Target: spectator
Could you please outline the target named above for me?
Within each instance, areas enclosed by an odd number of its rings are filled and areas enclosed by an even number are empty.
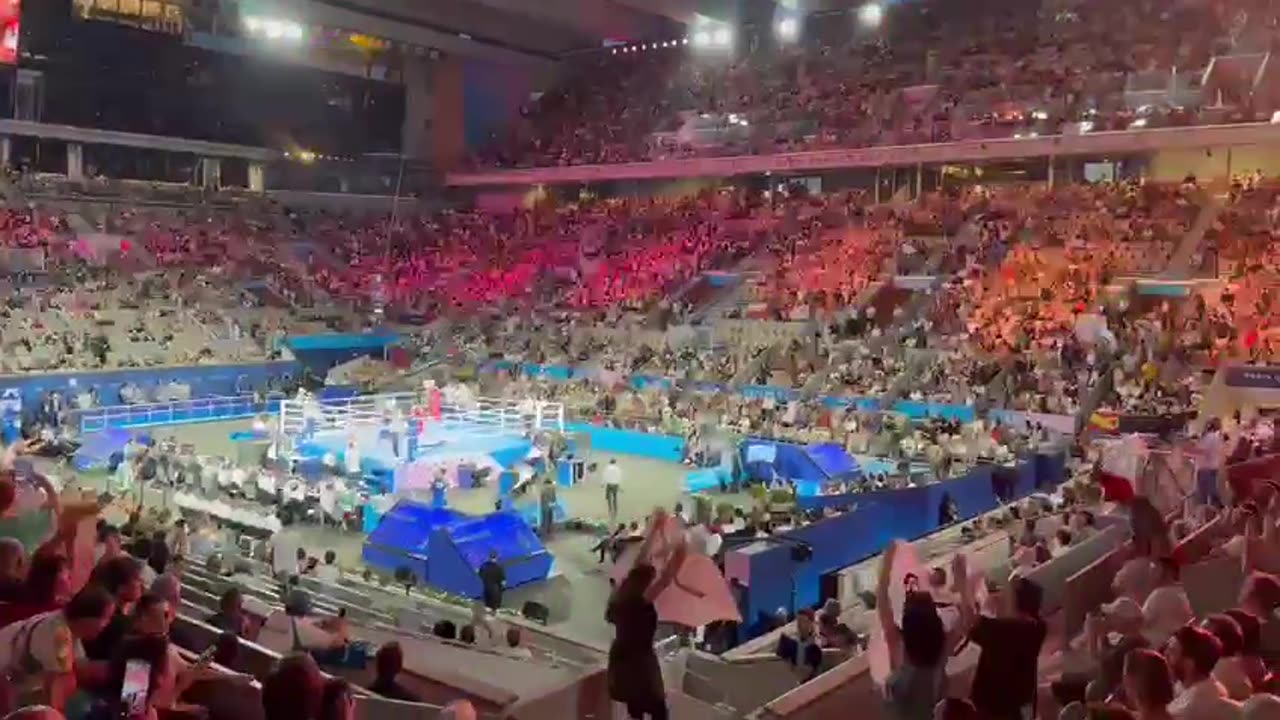
[[[24,587],[26,572],[26,552],[24,547],[18,539],[10,537],[2,537],[0,541],[0,602],[12,602],[19,599],[19,595]]]
[[[1156,587],[1151,591],[1143,604],[1143,611],[1148,638],[1154,646],[1161,646],[1177,630],[1195,618],[1185,590],[1179,582],[1179,570],[1176,561],[1171,558],[1162,558],[1157,561],[1158,574]]]
[[[932,716],[933,720],[980,720],[977,710],[969,700],[962,698],[947,697],[939,701],[933,710]]]
[[[147,565],[157,577],[164,574],[167,570],[171,556],[167,542],[167,533],[163,530],[156,530],[153,534],[147,547],[145,558]]]
[[[240,638],[236,633],[225,631],[220,633],[215,643],[215,650],[211,661],[220,666],[234,671],[238,670],[238,658],[240,646]]]
[[[901,627],[895,621],[889,590],[893,562],[902,543],[894,542],[887,549],[881,561],[876,599],[877,616],[889,654],[890,674],[886,682],[889,714],[897,720],[928,720],[943,697],[946,683],[946,660],[965,638],[968,628],[967,621],[957,622],[950,632],[945,627],[934,599],[927,591],[908,592],[903,603]],[[961,616],[967,619],[973,614],[973,601],[970,583],[961,583]],[[952,571],[954,577],[968,578],[967,561],[962,553],[954,556]]]
[[[1241,647],[1240,656],[1242,668],[1252,687],[1256,690],[1260,689],[1267,674],[1266,664],[1261,656],[1261,624],[1257,617],[1241,609],[1231,609],[1226,614],[1235,620],[1241,631]]]
[[[240,637],[247,637],[248,621],[243,609],[243,595],[238,587],[232,587],[225,590],[219,599],[219,610],[207,618],[206,622],[210,625],[221,630],[232,633]]]
[[[403,667],[403,652],[399,643],[391,642],[380,647],[375,657],[375,678],[369,687],[371,691],[387,698],[411,702],[417,702],[418,698],[400,684],[397,678]]]
[[[84,643],[85,653],[90,659],[104,661],[111,659],[114,647],[125,637],[129,627],[129,617],[133,613],[135,604],[143,594],[141,564],[132,557],[126,555],[107,560],[94,569],[93,580],[98,583],[113,596],[115,614],[108,625],[92,639]]]
[[[1131,597],[1123,596],[1103,606],[1099,614],[1091,614],[1085,621],[1085,638],[1090,656],[1097,664],[1096,673],[1066,674],[1053,685],[1055,696],[1063,706],[1071,702],[1085,702],[1087,686],[1094,682],[1097,694],[1107,696],[1122,685],[1124,660],[1132,650],[1150,647],[1144,633],[1144,621],[1141,609]]]
[[[474,626],[467,624],[462,627],[459,632],[458,640],[463,643],[469,645],[474,645],[476,642],[476,632]]]
[[[109,703],[111,717],[144,718],[148,720],[156,720],[158,710],[170,709],[169,702],[176,696],[175,680],[176,670],[170,666],[169,644],[164,637],[149,634],[129,637],[123,641],[111,663],[104,697]],[[131,676],[131,665],[145,662],[149,675],[148,682],[145,692],[140,692],[140,696],[124,696],[126,677]]]
[[[528,647],[522,645],[522,633],[520,628],[515,626],[509,626],[505,632],[507,646],[505,652],[510,655],[522,659],[532,659],[532,653]]]
[[[355,699],[350,685],[344,680],[340,678],[330,678],[324,685],[322,690],[320,712],[317,720],[354,720],[355,714]]]
[[[1264,658],[1273,658],[1280,657],[1280,619],[1276,615],[1276,611],[1280,609],[1280,581],[1271,575],[1256,572],[1249,575],[1241,589],[1240,608],[1261,620],[1261,653]]]
[[[1244,642],[1240,626],[1231,616],[1224,614],[1216,614],[1206,617],[1201,626],[1215,636],[1219,642],[1221,655],[1211,674],[1226,690],[1229,698],[1242,702],[1254,693],[1254,685],[1245,668],[1241,653]]]
[[[1165,658],[1157,652],[1147,649],[1134,649],[1125,656],[1123,670],[1123,684],[1124,694],[1130,704],[1137,712],[1140,720],[1170,720],[1168,707],[1174,698],[1174,685],[1171,672]]]
[[[323,678],[315,661],[309,654],[295,653],[284,658],[274,672],[263,681],[262,698],[265,720],[317,720],[322,703]]]
[[[311,601],[309,594],[302,590],[294,589],[288,593],[283,611],[277,611],[270,616],[264,624],[264,628],[291,636],[294,650],[312,652],[325,657],[329,656],[328,651],[341,651],[348,643],[346,623],[340,619],[326,620],[317,620],[310,617]]]
[[[1280,697],[1270,694],[1263,693],[1252,696],[1242,704],[1242,714],[1243,720],[1280,720]]]
[[[5,716],[3,720],[65,720],[63,714],[56,709],[43,705],[34,705],[19,709]]]
[[[23,703],[42,702],[61,710],[76,686],[76,674],[85,670],[79,662],[81,645],[99,636],[112,618],[115,606],[112,596],[103,588],[91,585],[76,594],[64,609],[38,615],[0,629],[0,677],[6,678],[9,691],[0,693],[0,701],[9,696]],[[0,712],[7,712],[13,708],[0,708]]]
[[[457,637],[457,630],[456,626],[452,621],[446,620],[439,620],[433,626],[432,632],[435,637],[446,640],[455,640]]]
[[[97,542],[94,551],[94,559],[95,565],[119,556],[124,553],[121,534],[119,528],[104,522],[98,528]]]
[[[27,573],[20,599],[0,605],[0,627],[36,615],[59,609],[70,600],[72,582],[70,572],[70,563],[63,556],[47,552],[41,552],[35,556]]]
[[[778,656],[789,663],[802,683],[817,676],[822,666],[822,649],[818,642],[814,611],[808,608],[803,608],[797,613],[794,632],[784,632],[779,638],[776,652]]]
[[[611,698],[627,706],[627,711],[632,720],[667,720],[668,714],[660,667],[654,649],[654,637],[657,629],[658,615],[653,603],[656,597],[672,583],[683,564],[687,549],[683,543],[679,544],[667,560],[660,576],[651,562],[653,546],[658,537],[666,533],[671,519],[659,509],[653,514],[648,532],[639,549],[636,564],[614,590],[606,611],[606,620],[615,626],[615,638],[610,648],[607,671]],[[677,528],[673,528],[674,533],[682,535]]]
[[[1039,615],[1043,592],[1035,582],[1023,577],[1013,578],[1001,594],[1004,598],[1001,617],[979,617],[969,634],[969,639],[981,649],[972,687],[972,699],[979,712],[992,720],[1016,720],[1023,717],[1034,700],[1037,686],[1038,657],[1048,629]]]
[[[22,544],[28,553],[32,553],[44,543],[54,537],[58,527],[60,512],[59,493],[43,475],[32,472],[27,475],[32,485],[20,489],[13,468],[15,460],[18,456],[25,454],[32,445],[31,441],[17,441],[6,450],[3,458],[0,462],[0,537],[16,538]],[[37,492],[41,497],[34,501],[27,496]]]
[[[1177,720],[1237,720],[1240,715],[1240,704],[1228,698],[1226,689],[1211,675],[1221,655],[1221,645],[1215,636],[1206,630],[1192,626],[1184,626],[1172,635],[1166,653],[1171,668],[1182,690],[1169,705],[1169,713]]]
[[[338,584],[341,580],[342,574],[341,569],[336,563],[337,556],[333,550],[327,550],[324,554],[324,561],[322,565],[318,566],[315,572],[315,577],[319,580],[333,584]]]

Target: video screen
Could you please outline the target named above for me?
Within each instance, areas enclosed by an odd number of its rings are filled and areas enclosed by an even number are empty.
[[[20,31],[21,0],[0,0],[0,28],[3,32],[0,36],[0,64],[16,65],[18,58],[18,47]]]

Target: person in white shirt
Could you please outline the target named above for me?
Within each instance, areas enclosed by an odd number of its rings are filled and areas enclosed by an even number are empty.
[[[77,661],[85,657],[81,642],[94,640],[102,632],[115,613],[116,603],[109,593],[97,585],[90,585],[76,594],[63,609],[31,617],[0,628],[0,675],[6,676],[15,700],[22,704],[44,703],[61,710],[76,687]]]
[[[339,519],[337,508],[337,492],[332,482],[326,482],[321,485],[318,494],[318,501],[321,511],[321,525],[327,525],[331,523],[337,524]]]
[[[341,617],[328,620],[317,620],[309,617],[311,606],[310,596],[306,592],[296,589],[290,592],[285,602],[285,608],[271,614],[263,624],[264,629],[284,634],[292,639],[293,651],[320,651],[340,648],[346,645],[348,640],[345,622]]]
[[[507,646],[504,651],[507,655],[522,659],[532,659],[532,653],[529,649],[521,644],[521,631],[519,627],[509,625],[505,633]]]
[[[1202,626],[1217,638],[1221,646],[1221,655],[1213,670],[1213,678],[1221,683],[1231,699],[1241,701],[1248,699],[1254,693],[1254,685],[1249,675],[1242,652],[1244,642],[1242,628],[1232,616],[1224,614],[1213,614],[1204,619]]]
[[[297,564],[296,555],[299,545],[292,533],[280,532],[273,534],[269,541],[269,546],[273,571],[278,578],[285,579],[292,575],[297,573]]]
[[[622,471],[615,458],[611,458],[602,473],[605,491],[605,497],[610,521],[616,520],[618,512],[618,496],[622,480]]]
[[[1179,692],[1168,706],[1168,712],[1176,720],[1239,720],[1241,716],[1241,707],[1239,703],[1229,698],[1226,689],[1211,675],[1220,658],[1221,644],[1213,634],[1201,628],[1189,625],[1181,628],[1170,639],[1166,654],[1171,669],[1179,685]]]
[[[353,478],[360,478],[362,473],[361,467],[361,456],[356,439],[351,439],[348,443],[344,455],[344,462],[347,475]]]
[[[1280,720],[1280,697],[1271,694],[1261,693],[1251,697],[1243,703],[1242,708],[1243,720]]]
[[[1168,558],[1161,558],[1157,564],[1161,574],[1158,587],[1151,591],[1142,606],[1144,618],[1144,634],[1153,646],[1161,646],[1176,631],[1194,619],[1194,615],[1186,591],[1177,581],[1178,569],[1175,561]]]
[[[315,573],[315,577],[319,580],[337,585],[341,580],[342,574],[341,568],[336,563],[336,553],[332,550],[327,550],[324,555],[324,563],[316,568]]]
[[[231,469],[230,478],[230,489],[239,494],[243,495],[245,490],[245,484],[248,477],[248,472],[242,467],[237,465]]]

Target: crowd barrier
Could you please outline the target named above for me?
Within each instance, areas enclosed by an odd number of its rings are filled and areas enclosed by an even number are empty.
[[[617,453],[643,457],[670,462],[681,462],[684,457],[685,443],[684,438],[672,435],[666,435],[581,423],[567,423],[565,427],[566,431],[573,434],[583,434],[588,436],[590,449],[595,453]]]
[[[892,406],[892,411],[900,413],[913,420],[928,418],[938,418],[951,421],[972,422],[977,419],[976,409],[970,405],[961,405],[904,400],[898,400]]]
[[[1011,467],[979,465],[964,476],[939,483],[909,488],[833,496],[852,510],[731,551],[726,558],[726,576],[741,583],[744,589],[740,607],[744,620],[741,631],[746,639],[764,632],[777,608],[795,609],[819,604],[824,577],[879,553],[894,539],[916,539],[943,527],[942,507],[949,500],[955,503],[962,521],[990,511],[1007,501],[1058,486],[1065,477],[1065,455],[1061,453],[1037,453]],[[798,544],[812,548],[811,559],[797,563],[792,552]],[[998,486],[1006,494],[1004,500],[995,492]]]
[[[282,396],[278,395],[259,402],[253,394],[235,396],[197,398],[191,400],[144,404],[97,407],[78,412],[80,433],[85,434],[98,432],[111,428],[131,428],[228,420],[250,418],[261,414],[278,412]]]
[[[122,404],[121,388],[127,385],[137,386],[149,394],[162,385],[176,384],[188,386],[192,397],[230,396],[241,395],[291,381],[300,374],[300,365],[295,360],[224,365],[174,366],[89,372],[72,371],[0,377],[0,396],[17,391],[25,408],[36,408],[47,393],[58,392],[68,398],[94,390],[99,404],[108,405]]]
[[[993,409],[988,412],[989,419],[1024,431],[1034,424],[1064,435],[1071,435],[1075,434],[1076,418],[1072,415],[1063,415],[1027,412],[999,409]]]

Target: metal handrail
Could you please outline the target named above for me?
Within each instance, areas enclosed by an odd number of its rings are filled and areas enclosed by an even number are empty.
[[[131,405],[116,405],[78,410],[79,426],[81,434],[97,432],[114,427],[119,428],[163,424],[175,424],[197,420],[216,420],[241,418],[274,411],[278,407],[281,396],[275,395],[260,401],[257,396],[247,394],[232,396],[218,396],[177,401]]]

